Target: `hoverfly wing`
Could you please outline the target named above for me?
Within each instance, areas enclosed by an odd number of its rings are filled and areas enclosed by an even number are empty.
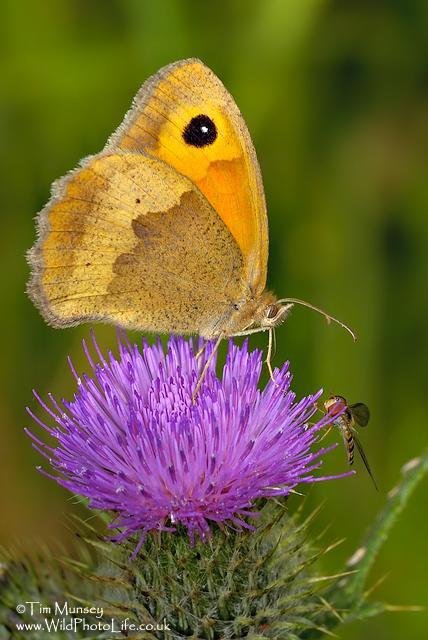
[[[363,403],[356,403],[349,406],[349,408],[356,424],[359,426],[364,427],[368,424],[370,417],[370,412],[367,406]]]
[[[354,431],[353,435],[355,444],[356,444],[360,455],[365,466],[370,476],[377,491],[379,490],[375,479],[370,467],[368,460],[366,456],[363,448],[359,440]]]

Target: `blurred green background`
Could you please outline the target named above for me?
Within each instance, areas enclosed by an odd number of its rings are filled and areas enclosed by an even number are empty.
[[[64,359],[68,353],[82,365],[80,342],[90,327],[59,331],[47,327],[24,293],[28,272],[24,254],[34,241],[33,215],[47,202],[51,182],[75,166],[82,156],[99,151],[122,118],[141,83],[163,65],[183,57],[198,56],[217,73],[237,100],[251,131],[262,169],[269,210],[271,237],[269,283],[280,296],[297,296],[322,306],[353,326],[360,336],[356,345],[343,331],[306,310],[296,309],[288,323],[278,330],[277,365],[288,357],[292,362],[297,393],[309,393],[320,387],[368,404],[373,414],[369,428],[361,436],[381,489],[377,494],[360,464],[358,477],[313,487],[308,501],[314,505],[326,502],[314,527],[316,531],[331,523],[328,539],[347,538],[324,562],[324,570],[335,572],[352,552],[399,475],[400,466],[426,448],[428,417],[427,401],[428,163],[428,3],[424,0],[352,0],[178,1],[48,0],[43,2],[2,0],[0,12],[1,81],[0,85],[1,203],[1,360],[0,364],[1,492],[0,542],[32,549],[40,538],[50,544],[73,537],[65,522],[65,512],[76,509],[67,493],[34,471],[40,460],[22,431],[29,422],[23,407],[31,400],[31,388],[70,396],[73,384]],[[428,604],[427,482],[418,491],[379,557],[373,581],[388,574],[376,596],[395,604]],[[394,613],[362,624],[355,623],[339,630],[343,639],[424,637],[428,630],[427,613]],[[347,467],[342,448],[329,455],[328,472],[340,472]],[[103,345],[114,345],[114,328],[98,327],[97,333]],[[250,343],[265,347],[265,338],[255,338]]]

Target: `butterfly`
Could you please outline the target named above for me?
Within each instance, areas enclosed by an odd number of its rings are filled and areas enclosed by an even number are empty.
[[[268,222],[261,174],[255,151],[244,120],[233,99],[216,75],[199,60],[194,58],[176,62],[165,67],[143,84],[125,118],[100,153],[85,158],[76,169],[54,183],[50,200],[38,216],[38,239],[28,256],[32,272],[28,287],[30,297],[50,325],[61,328],[94,321],[108,322],[127,328],[159,333],[198,334],[208,340],[216,340],[216,348],[223,338],[269,330],[269,371],[273,329],[285,320],[293,304],[304,304],[324,314],[327,319],[348,327],[311,304],[292,298],[279,299],[266,288],[268,252]]]

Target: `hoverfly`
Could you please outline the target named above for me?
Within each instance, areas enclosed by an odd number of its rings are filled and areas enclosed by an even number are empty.
[[[354,461],[354,442],[358,450],[362,460],[371,478],[376,489],[378,488],[365,453],[356,433],[356,427],[366,427],[369,421],[370,415],[368,407],[363,403],[357,403],[349,405],[344,397],[337,395],[332,395],[324,403],[324,408],[326,412],[333,416],[337,416],[333,421],[328,431],[334,426],[338,428],[342,435],[349,465],[352,466]]]

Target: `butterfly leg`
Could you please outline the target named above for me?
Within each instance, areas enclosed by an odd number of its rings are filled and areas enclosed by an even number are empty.
[[[272,363],[271,365],[274,344],[275,336],[273,328],[263,327],[255,327],[257,328],[250,329],[234,334],[233,338],[234,337],[242,336],[246,336],[250,335],[264,331],[269,331],[269,335],[268,348],[267,354],[265,362],[267,366],[270,376],[271,380],[278,386],[279,386],[273,374]]]
[[[195,359],[197,360],[201,357],[205,350],[208,343],[208,341],[205,341],[203,345],[199,349],[195,355]]]
[[[212,361],[216,354],[221,341],[224,337],[224,334],[220,334],[215,343],[212,351],[206,361],[200,375],[198,380],[194,391],[192,397],[192,402],[195,403],[198,392],[205,377],[209,367]]]
[[[274,376],[272,366],[272,359],[274,340],[274,329],[270,327],[269,331],[268,344],[268,348],[266,357],[265,362],[267,366],[271,380],[273,381],[276,386],[280,386],[279,385]]]
[[[251,335],[265,331],[269,330],[268,327],[255,327],[257,328],[247,329],[243,331],[235,333],[229,337],[238,337]]]

